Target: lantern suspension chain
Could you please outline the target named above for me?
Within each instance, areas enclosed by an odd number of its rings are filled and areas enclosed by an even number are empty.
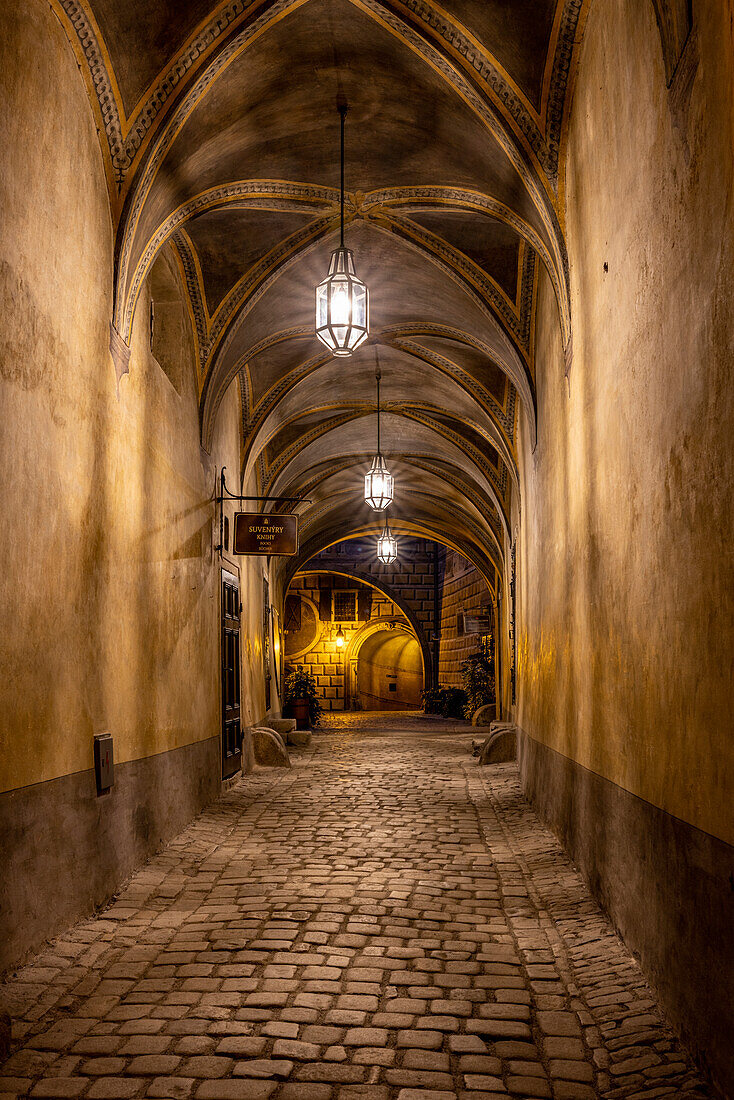
[[[339,104],[341,140],[341,171],[340,194],[340,248],[344,249],[344,217],[345,195],[345,119],[347,111],[347,104]]]
[[[380,389],[381,373],[378,365],[375,377],[376,377],[377,387],[377,453],[378,457],[381,457],[380,433]]]

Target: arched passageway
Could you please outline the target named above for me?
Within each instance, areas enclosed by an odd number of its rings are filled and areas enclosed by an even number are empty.
[[[496,707],[518,733],[518,780],[540,814],[552,824],[650,977],[670,1017],[728,1092],[734,1092],[732,736],[734,409],[734,58],[731,0],[1,0],[0,7],[0,622],[0,969],[9,967],[112,897],[129,875],[249,768],[252,729],[282,719],[284,674],[293,662],[311,670],[331,724],[363,694],[383,700],[388,666],[417,668],[415,645],[372,636],[346,661],[351,640],[375,617],[418,639],[425,687],[458,687],[482,628],[492,633]],[[248,1012],[368,1012],[367,1008],[295,1004],[297,976],[222,973],[232,939],[300,931],[247,924],[257,903],[297,912],[274,888],[255,896],[245,878],[265,862],[255,843],[200,907],[194,886],[172,910],[137,893],[133,940],[151,926],[178,949],[158,960],[155,936],[141,955],[96,923],[107,983],[126,982],[155,955],[154,983],[108,1009],[152,1041],[176,1012],[194,1032],[207,1011],[249,1026]],[[486,979],[497,958],[443,960],[447,985],[428,986],[438,958],[425,956],[426,1019],[463,989],[480,1037],[504,1011],[511,1042],[540,1037],[545,1014],[583,1011],[537,974],[503,997]],[[350,356],[334,355],[319,337],[315,301],[341,237],[369,294],[369,334]],[[449,1073],[437,1092],[494,1092],[493,1061],[468,1082],[461,1057],[495,1058],[496,1032],[481,1051],[450,1046],[469,1033],[460,1021],[405,1062],[396,1035],[389,1073]],[[630,1079],[535,1084],[501,1066],[502,1092],[588,1100],[591,1092],[664,1093],[668,1087],[630,1055]],[[372,1087],[372,1078],[339,1054],[327,1079],[238,1084],[228,1062],[224,1091],[343,1100],[341,1089]],[[430,883],[431,909],[411,853],[383,870],[410,893],[385,921],[453,904],[471,860],[461,852],[452,878]],[[108,1082],[92,1083],[87,1057],[119,1059],[107,1014],[71,1055],[61,1092],[91,1100],[116,1092]],[[134,1081],[116,1091],[215,1100],[189,1036],[162,1056],[186,1086]],[[377,575],[362,569],[386,518],[363,494],[376,449],[395,479],[388,517],[400,551]],[[341,884],[324,846],[319,869],[335,898],[370,896],[372,863],[356,856]],[[298,520],[291,546],[234,545],[235,512],[251,511],[262,531]],[[310,881],[294,848],[266,850],[289,890]],[[467,922],[495,951],[496,881]],[[645,1026],[647,996],[629,996],[630,1030]],[[39,1042],[45,1001],[30,1008],[23,1035]],[[379,1081],[388,1100],[429,1080]],[[70,993],[57,1010],[75,1022],[84,992]],[[180,963],[180,942],[195,928],[198,957]],[[558,1041],[538,1051],[544,1069],[557,1062]],[[423,818],[439,840],[445,827],[428,807]],[[502,928],[524,952],[531,932]],[[474,845],[476,822],[449,843]],[[290,1033],[319,1022],[272,1020]],[[189,1014],[185,995],[213,995]],[[227,824],[246,835],[247,810]],[[343,161],[339,111],[347,107]],[[358,542],[370,551],[343,564]]]
[[[376,627],[354,647],[352,658],[354,674],[353,699],[358,710],[394,710],[417,709],[421,706],[421,694],[424,684],[424,670],[420,646],[414,632],[399,624],[392,623]]]

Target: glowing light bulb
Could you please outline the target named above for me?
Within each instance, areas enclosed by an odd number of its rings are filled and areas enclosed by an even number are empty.
[[[331,298],[331,317],[333,326],[345,326],[349,324],[351,311],[350,304],[350,298],[347,286],[338,284],[333,287]]]

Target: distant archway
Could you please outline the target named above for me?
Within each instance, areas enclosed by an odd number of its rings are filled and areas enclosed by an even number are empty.
[[[425,665],[423,651],[415,632],[403,619],[392,617],[368,622],[353,636],[345,653],[345,708],[350,709],[372,710],[393,709],[418,709],[421,705],[421,694],[425,681]]]

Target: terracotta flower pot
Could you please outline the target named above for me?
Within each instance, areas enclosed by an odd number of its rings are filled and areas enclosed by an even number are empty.
[[[291,705],[292,716],[296,721],[297,729],[302,730],[306,730],[310,729],[309,703],[307,698],[294,699]]]

